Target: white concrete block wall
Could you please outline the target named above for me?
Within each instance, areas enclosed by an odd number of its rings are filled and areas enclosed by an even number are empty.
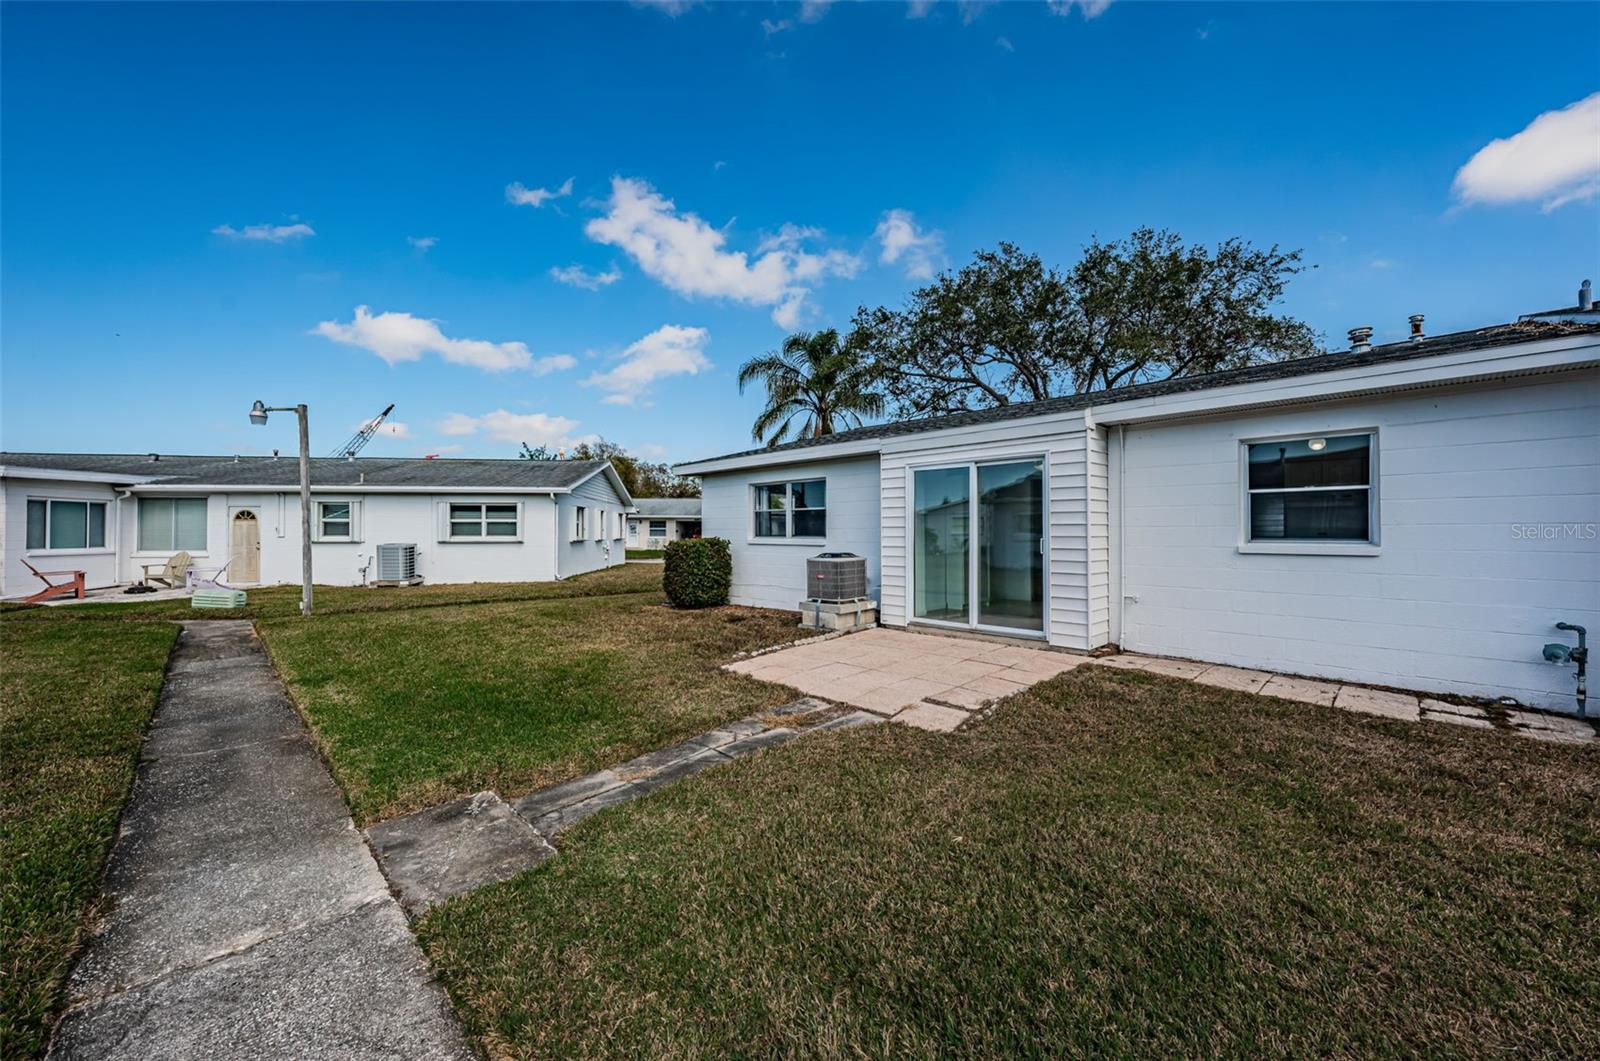
[[[609,566],[625,563],[625,540],[617,518],[626,506],[607,477],[601,473],[582,483],[570,494],[560,496],[555,540],[557,573],[564,578]],[[580,506],[586,509],[585,534],[581,540],[575,538],[575,509]]]
[[[1508,694],[1524,702],[1558,710],[1573,711],[1573,669],[1542,662],[1541,645],[1562,638],[1552,627],[1557,619],[1600,627],[1600,372],[1580,370],[1498,385],[1452,388],[1159,426],[1128,427],[1122,471],[1122,594],[1122,646],[1127,649],[1415,689],[1479,695]],[[1242,439],[1287,434],[1323,435],[1377,429],[1380,549],[1377,556],[1269,555],[1239,552],[1241,501],[1239,446]]]
[[[879,465],[876,456],[820,462],[776,465],[757,470],[706,474],[702,480],[702,534],[707,537],[721,537],[730,540],[733,563],[732,603],[791,610],[806,596],[805,559],[824,551],[848,551],[866,556],[869,593],[880,593],[879,556]],[[825,542],[793,543],[753,537],[753,484],[819,478],[827,481],[827,534]]]
[[[118,530],[116,491],[103,484],[8,477],[0,482],[3,492],[3,537],[0,541],[0,596],[11,598],[26,597],[44,588],[44,583],[23,566],[24,559],[40,570],[84,570],[89,588],[113,585],[118,581],[117,570],[116,537]],[[26,548],[27,502],[31,498],[107,502],[106,546],[100,549],[66,550],[30,550]]]
[[[340,500],[359,504],[359,542],[313,541],[313,578],[323,585],[360,585],[362,566],[371,564],[367,578],[376,578],[375,554],[380,543],[412,543],[418,546],[418,573],[431,584],[509,581],[547,581],[555,578],[555,502],[550,495],[463,495],[314,492],[312,502]],[[246,507],[257,513],[260,533],[260,584],[297,584],[301,577],[299,493],[236,492],[209,494],[206,550],[191,550],[197,569],[216,569],[230,559],[230,522],[237,511]],[[440,542],[441,506],[453,501],[521,503],[521,541]],[[128,551],[121,581],[133,581],[141,576],[141,565],[164,562],[170,551],[138,551],[136,501],[124,503],[122,530]]]

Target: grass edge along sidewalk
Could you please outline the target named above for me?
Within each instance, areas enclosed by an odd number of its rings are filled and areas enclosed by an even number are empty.
[[[0,951],[5,955],[0,990],[0,1057],[27,1057],[41,1054],[62,999],[62,990],[94,904],[119,817],[131,789],[142,740],[158,701],[168,659],[180,629],[170,623],[74,623],[21,621],[0,613],[0,816]]]

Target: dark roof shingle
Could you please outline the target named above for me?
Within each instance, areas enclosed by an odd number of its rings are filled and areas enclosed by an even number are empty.
[[[604,460],[551,461],[359,457],[353,460],[342,458],[312,458],[311,481],[314,486],[439,488],[444,489],[527,489],[531,491],[565,490],[604,467]],[[87,454],[2,452],[0,465],[146,478],[162,483],[248,487],[298,487],[299,480],[298,459],[291,457],[173,455]]]
[[[1113,403],[1307,375],[1578,334],[1600,334],[1600,324],[1557,322],[1521,321],[1474,330],[1447,334],[1416,341],[1407,340],[1376,346],[1361,352],[1342,351],[1148,383],[911,420],[893,421],[763,448],[751,449],[688,462],[683,465],[804,449],[815,446],[897,437],[912,434],[1059,413]]]

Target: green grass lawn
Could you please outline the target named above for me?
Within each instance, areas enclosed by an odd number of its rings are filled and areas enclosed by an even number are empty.
[[[656,569],[648,592],[322,615],[313,620],[267,619],[258,624],[268,650],[312,726],[359,822],[387,818],[489,787],[511,797],[611,765],[792,697],[794,692],[722,671],[719,667],[739,652],[799,637],[792,614],[736,608],[678,611],[665,606]],[[604,587],[637,577],[638,568],[604,573]]]
[[[490,1056],[887,1056],[1393,1054],[1596,1056],[1600,1051],[1600,752],[1442,725],[1396,723],[1138,674],[1085,667],[1018,697],[968,735],[936,735],[888,725],[806,738],[595,816],[564,836],[562,856],[518,878],[447,903],[418,922],[419,935],[468,1024]]]
[[[119,814],[130,787],[141,738],[155,706],[177,627],[167,623],[91,624],[33,621],[9,610],[0,617],[0,897],[0,1057],[24,1057],[41,1053],[88,910],[95,898]]]
[[[314,609],[317,616],[361,612],[388,611],[482,603],[658,591],[662,575],[659,567],[618,566],[557,582],[444,584],[386,588],[335,586],[314,586]],[[248,608],[225,611],[195,611],[186,599],[146,600],[135,594],[114,603],[88,603],[57,607],[0,604],[0,613],[12,620],[93,620],[271,618],[298,617],[300,590],[298,586],[272,586],[247,590]]]
[[[656,549],[626,549],[626,559],[661,559],[664,555],[664,550]]]

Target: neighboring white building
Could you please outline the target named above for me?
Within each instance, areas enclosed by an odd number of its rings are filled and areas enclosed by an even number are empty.
[[[197,571],[214,571],[227,564],[226,582],[234,586],[298,583],[302,577],[298,462],[292,458],[143,455],[0,453],[0,482],[4,506],[0,529],[0,597],[26,597],[43,585],[25,568],[84,570],[89,588],[136,582],[146,564],[159,564],[180,550],[192,554]],[[380,543],[416,544],[419,576],[431,583],[546,581],[624,563],[624,527],[633,502],[608,461],[564,461],[331,458],[312,460],[313,570],[318,584],[352,585],[377,578],[373,557]]]
[[[699,537],[701,533],[701,498],[634,498],[634,511],[628,518],[626,546],[637,549],[662,549],[670,541]]]
[[[1114,643],[1128,650],[1428,691],[1511,696],[1536,706],[1574,711],[1574,670],[1542,661],[1542,644],[1571,637],[1553,630],[1559,620],[1600,628],[1600,324],[1520,323],[1237,370],[911,422],[892,423],[677,466],[703,480],[703,532],[732,542],[735,603],[792,608],[806,595],[804,558],[825,550],[861,553],[882,622],[1010,634],[1083,651]]]

